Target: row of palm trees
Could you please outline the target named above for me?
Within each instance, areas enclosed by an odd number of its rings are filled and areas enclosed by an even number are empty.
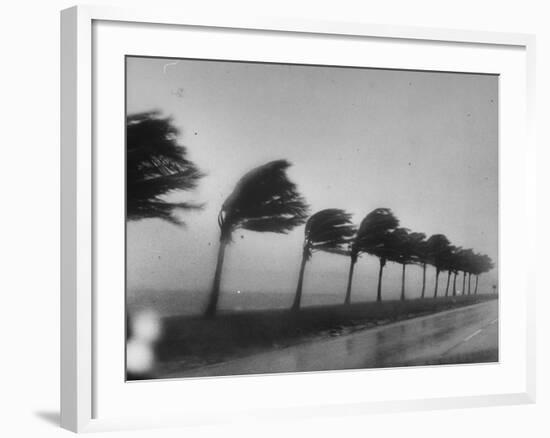
[[[313,214],[306,223],[302,262],[295,299],[292,308],[297,311],[300,306],[305,265],[315,251],[325,251],[350,256],[349,275],[344,304],[350,305],[354,269],[360,254],[369,254],[379,259],[379,268],[377,292],[377,301],[382,301],[382,284],[383,270],[388,261],[402,265],[401,300],[405,300],[406,269],[407,265],[420,265],[423,271],[421,297],[425,298],[426,286],[426,265],[432,265],[436,271],[433,298],[438,297],[439,277],[440,273],[446,271],[448,275],[444,296],[449,296],[451,277],[454,273],[452,292],[453,297],[457,294],[456,284],[457,274],[463,273],[462,293],[466,294],[466,276],[468,284],[467,294],[477,294],[479,275],[493,269],[493,263],[489,256],[475,253],[472,249],[464,249],[451,245],[447,237],[441,234],[436,234],[426,238],[425,233],[413,232],[406,228],[399,227],[399,221],[389,208],[377,208],[365,216],[357,230],[351,221],[351,215],[340,209],[326,209]],[[473,274],[476,279],[473,293],[470,281]]]
[[[350,257],[350,267],[344,304],[350,305],[354,269],[360,254],[371,254],[379,259],[379,269],[377,293],[377,301],[382,301],[382,285],[383,269],[388,261],[402,264],[402,276],[401,299],[405,300],[405,278],[407,265],[416,264],[422,266],[423,272],[422,299],[425,295],[426,285],[426,268],[428,264],[435,267],[436,273],[433,297],[438,297],[439,274],[445,270],[448,274],[445,295],[449,296],[450,278],[454,274],[452,294],[456,295],[456,280],[458,273],[463,272],[463,294],[466,289],[466,277],[468,277],[468,294],[471,294],[471,275],[476,279],[473,293],[477,294],[478,276],[494,267],[488,255],[477,254],[472,249],[463,249],[452,245],[444,235],[436,234],[426,239],[425,233],[411,232],[408,228],[399,227],[399,221],[389,208],[377,208],[365,216],[358,228],[353,224],[351,214],[341,209],[332,208],[322,210],[308,217],[309,208],[304,199],[298,192],[295,184],[289,180],[286,171],[290,164],[287,160],[276,160],[255,168],[243,176],[222,206],[218,218],[220,230],[220,245],[212,290],[205,316],[215,315],[219,298],[221,277],[226,246],[232,241],[232,233],[239,228],[259,232],[286,233],[301,224],[305,223],[302,258],[295,297],[291,309],[297,312],[300,308],[306,264],[315,252],[322,251]]]
[[[300,309],[306,264],[315,252],[322,251],[338,254],[351,258],[344,304],[350,304],[354,270],[359,257],[365,253],[379,258],[377,301],[381,301],[383,270],[388,261],[402,265],[401,299],[405,300],[405,278],[407,265],[419,265],[423,268],[422,298],[426,297],[426,265],[432,265],[436,271],[433,297],[438,297],[439,277],[441,272],[447,272],[445,296],[450,294],[450,281],[453,274],[452,294],[456,295],[457,274],[463,273],[462,292],[466,292],[466,276],[468,280],[468,294],[471,293],[471,275],[475,277],[474,295],[477,291],[479,275],[492,269],[494,264],[487,255],[478,254],[471,250],[453,246],[443,234],[435,234],[428,238],[423,234],[399,226],[399,221],[389,208],[378,208],[366,215],[358,227],[353,225],[351,214],[336,208],[322,210],[310,216],[308,205],[286,173],[290,163],[285,160],[276,160],[255,168],[244,175],[224,202],[218,216],[220,241],[212,288],[205,315],[214,316],[217,310],[226,246],[232,242],[232,235],[238,229],[262,232],[287,233],[296,227],[305,223],[305,231],[298,282],[292,309],[296,311]],[[177,210],[202,208],[200,204],[168,201],[165,196],[173,191],[194,189],[205,175],[186,155],[186,148],[177,142],[179,131],[169,117],[162,117],[156,110],[128,116],[126,137],[127,215],[128,220],[159,218],[175,224],[182,224],[182,220],[173,213]]]

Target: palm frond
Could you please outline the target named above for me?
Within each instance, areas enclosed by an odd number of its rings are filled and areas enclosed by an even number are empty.
[[[388,233],[384,245],[384,254],[387,259],[402,264],[415,264],[423,262],[426,242],[424,233],[412,232],[408,229],[404,228],[396,228],[396,229]]]
[[[285,160],[276,160],[253,169],[244,175],[238,182],[235,188],[226,200],[222,206],[220,218],[220,226],[222,230],[222,238],[229,238],[233,230],[240,228],[252,231],[264,232],[287,233],[295,227],[304,223],[307,216],[308,206],[304,199],[299,193],[295,184],[289,180],[286,171],[291,164]]]
[[[488,272],[496,266],[488,255],[475,253],[472,249],[468,249],[456,248],[452,253],[447,261],[449,268],[450,269],[456,272],[461,271],[477,275]]]
[[[346,256],[350,256],[351,255],[351,251],[349,247],[346,248],[344,245],[344,247],[330,248],[326,248],[322,250],[328,253]]]
[[[447,269],[452,257],[452,250],[453,248],[446,236],[442,234],[435,234],[430,236],[426,242],[426,257],[427,261],[440,270],[443,269]]]
[[[193,162],[186,158],[187,150],[183,145],[178,143],[179,130],[175,127],[171,118],[162,116],[156,110],[127,116],[126,130],[126,171],[127,193],[127,220],[136,220],[148,218],[159,218],[175,224],[182,224],[181,220],[173,215],[176,210],[200,208],[197,204],[185,203],[174,203],[163,200],[163,196],[175,191],[185,191],[195,189],[198,182],[204,175]]]
[[[286,234],[287,233],[297,226],[303,224],[303,219],[292,215],[287,216],[269,216],[261,218],[250,219],[244,220],[239,228],[260,232],[270,232]]]
[[[382,257],[391,253],[388,243],[391,232],[397,228],[399,224],[399,220],[394,215],[390,208],[377,208],[371,212],[362,220],[352,245],[351,253],[356,257],[359,253],[363,252]]]
[[[335,253],[340,253],[345,251],[349,245],[356,231],[351,221],[351,215],[343,210],[334,208],[319,211],[312,215],[306,223],[305,232],[304,248],[309,255],[314,251],[323,251]]]
[[[192,203],[186,202],[172,203],[164,201],[158,201],[148,200],[144,202],[134,202],[127,204],[127,208],[132,210],[132,215],[128,216],[128,220],[133,221],[144,219],[151,219],[156,218],[164,220],[175,225],[185,225],[184,221],[182,220],[174,214],[177,210],[199,210],[203,208],[203,204]]]

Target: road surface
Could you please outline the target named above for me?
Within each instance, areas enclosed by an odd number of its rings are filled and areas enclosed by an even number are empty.
[[[176,374],[168,377],[187,377],[289,372],[389,367],[438,364],[492,362],[498,362],[498,299],[482,303],[442,312],[341,336],[257,354]]]

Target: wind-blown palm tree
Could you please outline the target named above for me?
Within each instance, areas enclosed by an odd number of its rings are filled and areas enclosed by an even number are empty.
[[[447,255],[445,258],[445,268],[444,268],[447,272],[447,279],[445,293],[445,297],[449,297],[449,291],[451,275],[453,274],[453,268],[454,259],[456,256],[457,249],[454,245],[450,245],[448,249]]]
[[[178,142],[179,131],[174,125],[171,117],[162,117],[159,112],[151,111],[127,116],[126,124],[126,155],[127,219],[132,221],[149,218],[159,218],[174,224],[182,224],[182,220],[173,214],[178,210],[200,208],[200,205],[188,202],[170,202],[165,199],[165,195],[180,190],[185,191],[193,189],[197,186],[198,182],[204,175],[193,162],[187,158],[187,149]]]
[[[422,280],[421,299],[425,298],[426,282],[426,273],[427,265],[430,261],[428,252],[428,248],[426,238],[426,234],[420,233],[423,237],[421,241],[417,242],[415,251],[417,255],[418,262],[422,267]]]
[[[445,297],[448,297],[449,293],[450,279],[452,272],[450,269],[447,269],[447,279],[445,291]]]
[[[454,275],[453,278],[453,296],[456,296],[456,283],[458,272],[457,270],[454,270],[452,271]]]
[[[466,292],[466,276],[468,276],[468,283],[467,294],[470,295],[471,291],[471,286],[470,281],[471,273],[474,268],[475,261],[476,255],[472,249],[467,249],[462,252],[462,266],[464,274],[463,281],[463,287],[464,295]]]
[[[389,234],[398,227],[399,222],[390,209],[386,208],[377,208],[365,216],[360,225],[355,238],[351,246],[350,255],[351,260],[349,277],[345,303],[349,305],[351,297],[351,289],[354,266],[357,261],[358,256],[362,253],[367,253],[379,257],[380,265],[378,280],[377,301],[381,301],[381,292],[382,272],[387,260],[388,247],[387,246]]]
[[[340,254],[347,254],[346,249],[355,233],[355,229],[351,221],[351,215],[343,210],[331,208],[322,210],[312,215],[306,223],[304,240],[302,254],[302,259],[297,287],[292,309],[296,311],[300,308],[305,267],[307,262],[315,251],[322,251]]]
[[[457,293],[456,288],[456,282],[458,273],[460,269],[461,263],[461,254],[463,250],[461,247],[456,247],[452,246],[450,252],[448,260],[448,266],[449,270],[453,275],[453,287],[452,296],[456,296]]]
[[[405,300],[405,284],[406,266],[409,264],[418,263],[422,254],[423,246],[425,242],[425,234],[412,232],[405,228],[396,228],[390,235],[388,242],[389,254],[388,259],[394,262],[402,265],[402,277],[401,294],[400,299]]]
[[[449,287],[451,283],[451,276],[453,273],[454,265],[453,265],[456,255],[458,248],[453,245],[449,245],[449,246],[444,257],[443,270],[447,272],[447,283],[445,287],[445,296],[448,297],[449,295]]]
[[[474,274],[475,280],[474,295],[477,295],[478,285],[479,276],[484,273],[488,272],[494,268],[494,264],[490,257],[486,255],[482,254],[476,254],[475,257],[474,265],[472,273]]]
[[[238,229],[262,232],[287,233],[295,227],[304,223],[307,217],[308,207],[304,199],[299,193],[295,184],[289,180],[286,171],[291,164],[285,160],[275,160],[253,169],[244,175],[238,182],[233,191],[224,202],[218,216],[218,224],[220,228],[220,241],[215,274],[211,293],[205,316],[213,316],[216,312],[219,295],[222,270],[226,246],[231,242],[233,232]]]
[[[464,271],[464,280],[466,279],[466,274],[468,277],[468,295],[470,295],[472,289],[471,288],[470,278],[474,269],[475,259],[476,259],[476,255],[472,249],[466,249],[462,254],[463,261],[462,263]],[[466,286],[465,281],[463,281],[463,285],[464,293],[466,293]]]
[[[462,273],[463,274],[462,285],[462,295],[466,295],[466,274],[469,267],[469,258],[472,251],[469,249],[464,249],[460,248],[457,252],[453,260],[453,265],[455,270],[457,274]]]
[[[422,294],[424,294],[426,275],[426,249],[427,247],[426,234],[419,232],[412,232],[409,236],[409,244],[411,248],[410,250],[412,254],[412,262],[417,264],[421,264],[423,268],[423,288]]]
[[[439,276],[442,269],[444,269],[449,256],[450,248],[450,243],[446,236],[442,234],[436,234],[431,236],[426,242],[430,261],[436,270],[436,274],[434,290],[434,298],[437,298]]]

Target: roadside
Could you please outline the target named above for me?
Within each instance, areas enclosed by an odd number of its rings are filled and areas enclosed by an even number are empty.
[[[190,370],[171,373],[162,377],[168,378],[213,376],[229,376],[233,375],[322,371],[354,369],[387,368],[434,365],[448,352],[461,345],[465,357],[474,352],[469,341],[473,339],[498,316],[498,302],[494,300],[401,321],[339,337],[321,339],[276,350],[267,351]],[[498,349],[498,339],[487,334],[487,350]],[[472,363],[477,363],[476,359],[485,349],[479,349],[476,355],[472,355]],[[497,356],[492,360],[485,360],[485,362],[496,362]]]
[[[159,377],[187,371],[231,360],[320,340],[336,338],[374,327],[471,305],[495,299],[495,295],[479,295],[431,299],[359,303],[348,306],[334,306],[305,308],[297,314],[279,310],[240,313],[222,314],[211,320],[194,317],[177,317],[167,318],[164,322],[165,334],[157,349],[158,361],[154,376]]]

